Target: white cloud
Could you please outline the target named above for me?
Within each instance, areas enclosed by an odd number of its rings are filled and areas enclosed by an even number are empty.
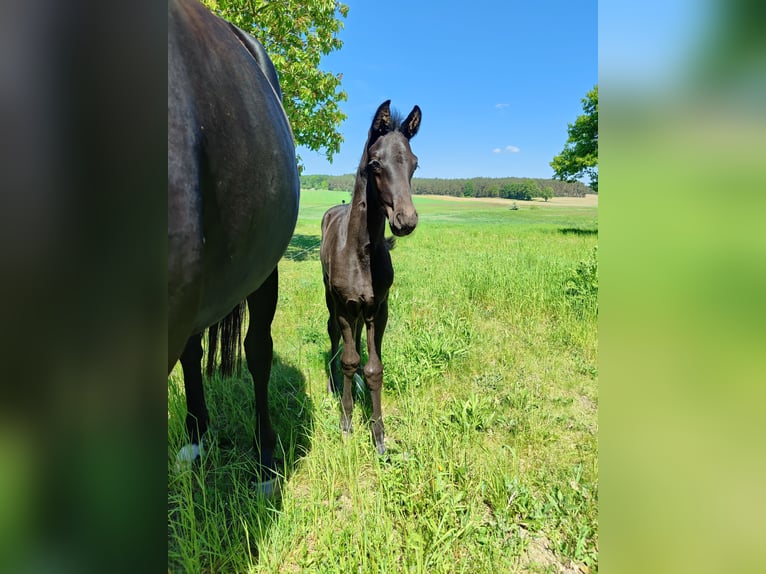
[[[493,106],[497,109],[502,109],[508,107],[509,107],[510,104],[506,103],[498,103]]]
[[[516,146],[508,145],[507,147],[506,145],[505,151],[509,153],[516,153],[520,152],[520,148],[519,148]]]
[[[502,150],[499,148],[495,148],[491,151],[493,151],[493,153],[498,154],[502,153]]]

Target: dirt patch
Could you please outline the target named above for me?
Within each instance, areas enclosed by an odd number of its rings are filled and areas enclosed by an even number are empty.
[[[525,204],[546,205],[562,205],[571,206],[594,207],[598,206],[598,194],[587,194],[583,197],[553,197],[546,202],[541,199],[535,199],[530,202],[521,202]]]
[[[589,574],[589,568],[583,564],[577,565],[573,563],[562,564],[550,548],[550,543],[546,536],[540,533],[533,536],[525,529],[521,528],[522,537],[530,539],[525,553],[520,557],[519,564],[524,572],[549,572],[552,570],[557,574]]]

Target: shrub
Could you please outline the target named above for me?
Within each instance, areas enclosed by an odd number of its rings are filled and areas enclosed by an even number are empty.
[[[598,247],[596,244],[589,258],[582,261],[574,268],[570,277],[566,282],[565,293],[574,307],[580,310],[592,309],[596,313],[598,313],[598,264],[597,251]]]

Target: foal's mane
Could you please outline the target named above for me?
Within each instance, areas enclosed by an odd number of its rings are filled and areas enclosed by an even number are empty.
[[[390,112],[391,120],[391,131],[395,131],[400,128],[405,118],[404,118],[403,114],[396,109],[391,107]]]

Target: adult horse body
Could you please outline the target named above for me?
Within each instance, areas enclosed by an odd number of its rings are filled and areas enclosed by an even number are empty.
[[[418,131],[421,120],[421,110],[416,105],[404,121],[390,113],[390,100],[383,103],[375,113],[357,172],[351,203],[333,207],[324,214],[322,221],[322,240],[320,252],[327,306],[329,311],[328,332],[331,344],[331,362],[335,361],[341,336],[343,340],[343,351],[340,358],[343,375],[341,425],[344,432],[351,431],[353,377],[360,364],[359,348],[362,325],[366,327],[368,360],[363,370],[372,401],[371,433],[379,454],[385,453],[383,422],[380,403],[383,375],[381,345],[388,317],[388,291],[393,282],[394,273],[389,252],[392,245],[384,236],[386,218],[393,233],[398,236],[409,235],[417,224],[418,216],[412,202],[410,182],[418,161],[410,148],[409,141]],[[337,377],[331,364],[329,382],[330,390],[337,391]]]
[[[276,72],[265,51],[255,38],[216,16],[194,0],[168,0],[168,373],[181,357],[188,405],[187,426],[193,446],[197,445],[208,424],[200,370],[202,331],[225,316],[246,297],[251,318],[245,349],[256,386],[257,440],[269,463],[274,441],[265,401],[258,400],[264,394],[271,362],[270,326],[276,303],[277,281],[276,266],[292,235],[298,214],[299,184],[292,133],[281,102],[281,93]]]

